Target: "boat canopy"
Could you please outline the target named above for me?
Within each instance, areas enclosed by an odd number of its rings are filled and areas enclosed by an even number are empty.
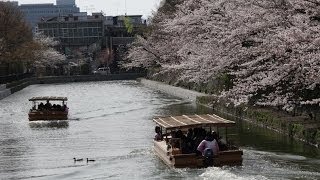
[[[236,122],[228,120],[227,120],[218,116],[214,114],[208,114],[200,115],[194,114],[196,115],[186,115],[178,116],[160,117],[154,118],[153,121],[160,126],[168,130],[169,129],[185,128],[206,127],[227,127],[234,126]]]
[[[31,101],[45,101],[49,100],[50,102],[50,100],[55,101],[67,101],[67,97],[63,97],[49,96],[45,96],[41,97],[33,97],[30,99],[28,100]]]

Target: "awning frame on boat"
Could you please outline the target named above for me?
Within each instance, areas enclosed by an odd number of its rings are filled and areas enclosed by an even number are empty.
[[[186,115],[178,116],[158,117],[153,119],[153,121],[161,127],[166,129],[167,130],[187,128],[204,127],[230,127],[235,125],[235,123],[236,122],[225,119],[214,114],[206,114],[200,115],[194,114],[196,115]]]
[[[43,96],[41,97],[33,97],[30,99],[28,100],[31,101],[45,101],[49,100],[50,101],[66,101],[68,100],[67,97],[63,97],[51,96]]]

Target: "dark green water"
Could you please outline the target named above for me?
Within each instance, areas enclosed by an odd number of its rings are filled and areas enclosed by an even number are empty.
[[[237,167],[208,168],[204,169],[170,169],[155,156],[152,150],[152,143],[154,124],[152,120],[153,116],[212,113],[210,109],[204,108],[180,99],[163,94],[143,86],[134,81],[116,81],[110,82],[74,83],[67,84],[41,85],[31,86],[0,101],[0,179],[151,179],[320,179],[320,150],[289,139],[272,131],[254,126],[242,121],[237,121],[237,126],[229,130],[230,138],[244,150],[244,159],[243,166]],[[45,122],[28,122],[27,113],[31,105],[27,99],[33,96],[44,96],[46,95],[67,96],[70,100],[68,104],[70,108],[70,121],[49,123]],[[91,163],[81,162],[74,163],[73,157],[94,159],[97,161]],[[223,129],[218,130],[223,134]]]

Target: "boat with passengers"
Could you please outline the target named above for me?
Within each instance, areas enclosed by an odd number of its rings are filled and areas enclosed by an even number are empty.
[[[33,97],[29,99],[33,104],[28,114],[29,116],[29,121],[46,120],[67,120],[68,118],[68,108],[66,102],[68,100],[67,97],[46,96],[42,96],[44,97]]]
[[[169,167],[184,168],[188,167],[191,168],[199,168],[211,166],[222,166],[227,165],[229,166],[242,165],[242,159],[243,151],[228,141],[228,128],[235,125],[234,121],[227,120],[214,114],[208,114],[200,115],[194,114],[196,115],[186,115],[178,116],[160,117],[154,118],[153,121],[157,124],[156,129],[156,135],[154,141],[154,150],[157,156],[165,162]],[[198,135],[206,132],[212,132],[217,135],[216,140],[219,147],[217,154],[207,156],[202,154],[197,151],[197,147],[200,141],[203,140],[204,136]],[[225,131],[225,139],[219,138],[219,131]],[[161,138],[156,138],[159,133],[161,133]],[[178,132],[180,132],[180,137],[177,137]]]

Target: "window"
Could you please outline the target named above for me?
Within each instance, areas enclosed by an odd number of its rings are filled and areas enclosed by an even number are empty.
[[[88,29],[86,27],[84,30],[83,28],[84,36],[88,36]]]

